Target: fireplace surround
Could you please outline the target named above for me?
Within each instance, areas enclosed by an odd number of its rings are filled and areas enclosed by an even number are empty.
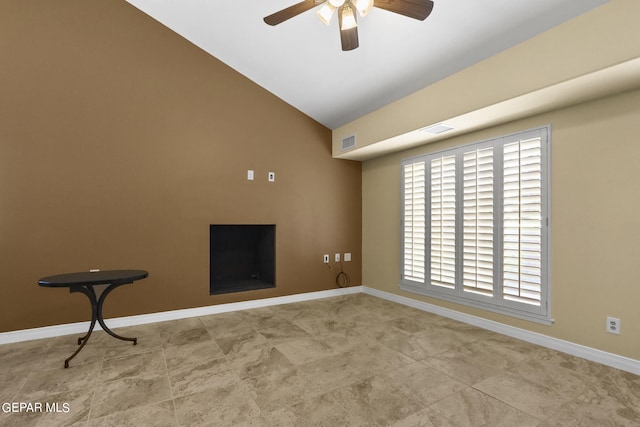
[[[210,295],[218,294],[248,291],[275,287],[275,224],[210,224]]]

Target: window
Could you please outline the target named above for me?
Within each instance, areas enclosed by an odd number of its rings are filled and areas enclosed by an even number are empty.
[[[549,126],[538,129],[403,160],[402,165],[402,270],[400,287],[405,290],[545,323],[550,323],[548,265],[548,198]]]

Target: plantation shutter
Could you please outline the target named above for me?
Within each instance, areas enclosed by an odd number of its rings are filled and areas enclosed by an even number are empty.
[[[421,162],[409,163],[404,166],[404,173],[403,177],[404,185],[404,196],[403,219],[404,228],[403,239],[403,277],[408,280],[420,282],[424,282],[425,278],[425,249],[426,227],[425,221],[426,215],[425,190],[425,161]]]
[[[456,275],[456,179],[455,156],[447,156],[431,160],[431,182],[430,191],[431,195],[430,248],[430,272],[431,284],[451,289],[455,289]]]
[[[540,136],[504,145],[503,190],[504,194],[503,213],[503,299],[539,306],[541,302],[542,282],[542,152]]]
[[[494,254],[493,242],[494,236],[494,190],[493,186],[494,174],[493,147],[464,152],[463,159],[463,291],[484,295],[493,296],[494,276],[493,272]]]
[[[402,261],[400,289],[542,323],[550,324],[548,252],[549,232],[549,126],[413,157],[402,161],[403,198],[402,203]]]

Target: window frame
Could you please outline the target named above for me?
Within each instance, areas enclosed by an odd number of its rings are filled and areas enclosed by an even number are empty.
[[[486,140],[413,156],[401,160],[401,224],[400,289],[414,293],[544,324],[552,324],[550,297],[550,219],[551,182],[550,171],[551,154],[550,150],[551,136],[551,125],[545,126]],[[541,168],[540,199],[541,212],[540,247],[540,306],[505,299],[503,292],[503,239],[504,161],[503,157],[505,145],[524,140],[540,137],[540,164]],[[493,281],[493,295],[483,295],[464,290],[464,260],[463,256],[464,240],[463,216],[464,212],[464,157],[465,153],[486,149],[492,147],[493,185],[492,184],[493,208],[493,263],[492,267]],[[432,284],[430,267],[431,245],[431,160],[455,155],[455,218],[455,287],[451,289]],[[405,187],[405,169],[406,165],[424,162],[424,280],[405,278]]]

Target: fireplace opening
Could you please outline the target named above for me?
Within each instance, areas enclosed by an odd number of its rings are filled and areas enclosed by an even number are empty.
[[[275,225],[257,225],[253,224],[243,225],[223,225],[211,224],[210,229],[210,295],[245,291],[275,287]]]

